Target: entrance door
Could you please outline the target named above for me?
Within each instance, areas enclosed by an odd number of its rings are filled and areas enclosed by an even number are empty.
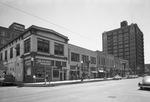
[[[64,80],[66,80],[66,72],[64,72]]]
[[[62,77],[62,72],[60,72],[60,80],[62,81],[63,80]]]

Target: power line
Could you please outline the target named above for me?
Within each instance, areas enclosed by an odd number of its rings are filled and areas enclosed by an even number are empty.
[[[31,16],[46,22],[60,28],[70,32],[73,34],[75,34],[82,37],[83,38],[85,38],[91,41],[92,42],[93,42],[99,45],[98,42],[93,41],[87,37],[79,34],[80,33],[77,33],[66,28],[62,26],[61,26],[49,21],[39,17],[27,12],[14,7],[1,2],[0,3],[2,5],[4,5],[8,7],[12,8],[16,10],[24,13]]]

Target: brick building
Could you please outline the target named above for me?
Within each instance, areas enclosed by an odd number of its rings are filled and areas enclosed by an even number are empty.
[[[128,60],[129,62],[129,66],[132,73],[133,74],[140,74],[144,73],[144,39],[142,31],[140,29],[137,24],[134,24],[128,25],[127,21],[123,21],[122,23],[121,21],[121,27],[117,29],[112,30],[104,32],[102,36],[103,44],[103,51],[113,55],[116,57]]]
[[[4,27],[0,26],[0,47],[1,47],[8,42],[16,37],[23,32],[24,32],[25,28],[25,26],[21,24],[17,23],[13,22],[15,23],[12,23],[9,27],[9,28]]]

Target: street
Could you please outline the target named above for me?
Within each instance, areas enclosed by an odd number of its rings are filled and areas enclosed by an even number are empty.
[[[0,87],[0,102],[149,102],[150,100],[150,90],[146,89],[147,90],[139,90],[138,83],[139,82],[140,82],[142,78],[137,78],[133,79],[126,79],[118,80],[104,81],[87,83],[79,84],[65,85],[53,87]]]

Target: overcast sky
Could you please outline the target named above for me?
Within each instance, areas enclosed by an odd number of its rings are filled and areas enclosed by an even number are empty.
[[[150,41],[150,0],[0,0],[0,26],[8,27],[8,26],[14,22],[17,22],[25,25],[26,29],[27,28],[32,25],[35,25],[43,27],[50,29],[52,29],[66,36],[68,36],[69,40],[69,43],[82,47],[95,51],[96,50],[98,50],[102,51],[102,33],[105,31],[116,29],[120,27],[120,22],[126,20],[129,24],[133,23],[137,23],[144,35],[144,45],[145,59],[145,63],[150,63],[150,54],[149,56],[150,49],[150,45],[149,47]]]

